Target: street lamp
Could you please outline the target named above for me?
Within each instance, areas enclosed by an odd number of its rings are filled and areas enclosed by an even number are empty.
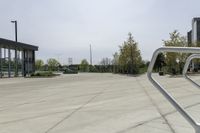
[[[17,53],[17,48],[15,48],[15,76],[18,76],[18,66]],[[10,22],[15,24],[15,40],[17,46],[17,40],[18,42],[17,37],[17,21],[15,20]]]
[[[12,21],[10,22],[15,24],[15,40],[17,43],[17,21],[15,20],[16,21]]]

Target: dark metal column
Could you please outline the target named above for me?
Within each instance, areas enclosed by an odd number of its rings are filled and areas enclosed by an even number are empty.
[[[30,76],[30,72],[29,67],[30,66],[29,63],[30,62],[29,57],[29,51],[27,49],[26,53],[27,51],[27,70],[28,76]]]
[[[11,52],[9,47],[8,49],[8,76],[10,79],[11,75]]]
[[[24,76],[24,50],[22,50],[21,53],[21,58],[22,56],[21,61],[21,66],[22,76]]]
[[[18,43],[17,34],[17,21],[16,20],[14,21],[10,21],[15,24],[15,42],[16,42],[15,46],[16,44],[15,49],[15,55],[14,68],[15,66],[14,70],[15,68],[15,75],[14,73],[15,77],[18,76],[18,66],[17,53],[17,41]]]
[[[22,52],[22,72],[24,77],[26,77],[26,51],[24,49]]]
[[[15,21],[15,41],[18,42],[17,37],[17,21]]]
[[[18,63],[17,52],[17,48],[15,48],[15,66],[14,64],[15,68],[15,77],[19,76],[18,75]]]
[[[32,73],[36,72],[35,71],[35,51],[32,51]]]
[[[2,64],[3,66],[2,61],[2,48],[0,46],[0,78],[2,78]]]
[[[18,76],[18,66],[17,53],[17,49],[16,47],[15,49],[15,76]],[[17,47],[17,41],[18,43],[17,36],[17,21],[15,21],[15,36],[16,46]]]

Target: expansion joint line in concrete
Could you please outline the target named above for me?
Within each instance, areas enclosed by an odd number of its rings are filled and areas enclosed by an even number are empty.
[[[80,110],[92,101],[97,97],[102,94],[104,94],[102,93],[106,90],[104,88],[103,90],[91,98],[85,103],[76,109],[68,115],[64,117],[64,118],[59,121],[54,125],[48,129],[45,133],[49,133],[50,132],[59,125],[63,122],[69,118],[74,114]]]
[[[130,127],[121,131],[115,133],[125,133],[133,129],[141,126],[148,123],[158,119],[161,119],[163,117],[161,116],[157,117],[155,117],[155,118],[144,121]],[[165,117],[171,115],[175,113],[177,113],[177,111],[173,111],[169,112],[162,115],[165,116]],[[200,102],[198,103],[197,103],[190,105],[186,106],[185,109],[186,109],[196,106],[200,104]]]
[[[148,97],[153,105],[157,110],[158,112],[161,116],[165,122],[168,126],[172,133],[176,133],[172,126],[170,124],[167,119],[158,106],[154,101],[146,89],[140,81],[140,80],[137,79],[137,76],[136,79],[137,81],[140,85],[144,91],[145,93]]]

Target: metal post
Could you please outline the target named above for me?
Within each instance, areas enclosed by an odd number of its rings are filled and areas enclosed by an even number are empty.
[[[200,55],[200,48],[194,47],[188,47],[190,48],[184,47],[164,47],[157,49],[153,54],[153,56],[149,65],[147,73],[147,76],[150,81],[162,94],[174,107],[192,126],[195,129],[196,133],[200,133],[200,123],[196,122],[192,116],[187,113],[173,97],[168,93],[166,89],[161,86],[152,76],[152,71],[157,57],[159,53],[164,52],[172,52],[189,53],[199,53]]]
[[[15,76],[18,76],[18,66],[17,53],[17,47],[15,50]],[[17,21],[15,21],[15,36],[16,46],[18,41],[17,34]]]
[[[0,78],[2,78],[2,64],[3,66],[2,61],[2,48],[0,46]]]
[[[27,70],[28,76],[30,76],[29,73],[30,75],[29,68],[29,51],[27,49]]]
[[[26,73],[25,70],[25,50],[22,50],[22,73],[23,77],[27,76],[24,74]]]
[[[35,51],[32,51],[32,73],[36,72],[35,71]]]
[[[200,58],[200,54],[193,54],[188,57],[184,66],[183,73],[183,77],[189,81],[194,85],[199,88],[200,88],[200,85],[198,84],[190,78],[188,77],[187,72],[189,66],[192,59],[196,58]]]
[[[11,52],[9,47],[8,50],[8,76],[10,79],[11,75],[11,63],[10,65],[11,61]]]
[[[10,21],[15,24],[15,40],[16,44],[15,49],[15,76],[18,76],[18,66],[17,53],[17,47],[16,49],[18,40],[17,35],[17,21],[16,20],[14,21]]]
[[[15,22],[15,41],[18,42],[18,40],[17,35],[18,37],[17,32],[17,21],[13,21]]]
[[[18,41],[17,38],[17,21],[15,20],[10,22],[15,24],[15,41],[17,42]]]
[[[15,77],[19,76],[18,75],[18,64],[17,53],[17,49],[15,49]]]

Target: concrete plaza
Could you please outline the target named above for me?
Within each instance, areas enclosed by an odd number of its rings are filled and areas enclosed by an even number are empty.
[[[150,83],[145,75],[135,77],[113,74],[94,74],[81,73],[83,74],[71,75],[63,75],[53,78],[22,78],[0,79],[0,133],[194,133],[193,129],[187,122]],[[172,77],[166,76],[160,77],[155,74],[155,76],[160,82],[180,103],[188,112],[192,114],[196,120],[200,121],[200,90],[191,85],[190,83],[181,77]],[[200,83],[200,76],[192,76],[193,79]]]

